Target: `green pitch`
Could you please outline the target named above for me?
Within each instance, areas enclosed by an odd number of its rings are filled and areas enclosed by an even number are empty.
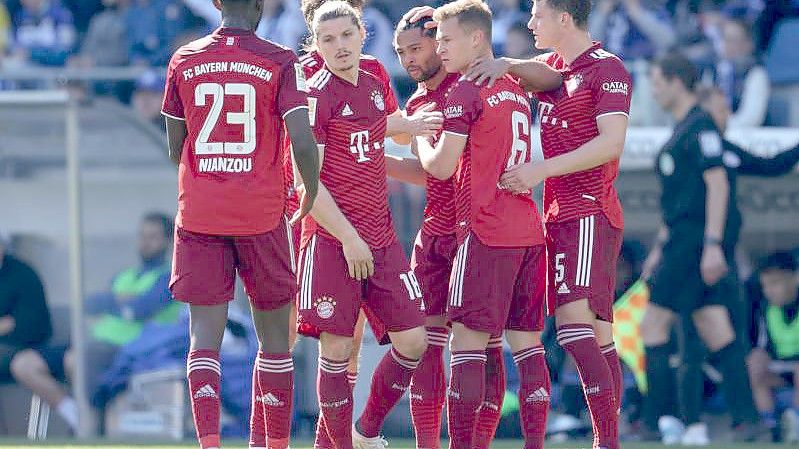
[[[19,440],[6,440],[0,439],[0,448],[19,448],[23,449],[42,448],[98,449],[100,447],[114,448],[133,447],[144,449],[196,449],[197,445],[188,443],[176,444],[141,444],[134,442],[127,442],[123,443],[99,441],[95,443],[74,443],[59,441],[32,444]],[[757,443],[749,444],[736,444],[722,443],[717,445],[706,446],[706,449],[763,449],[796,448],[796,446]],[[590,442],[580,442],[549,444],[545,445],[547,449],[590,449]],[[622,443],[622,449],[672,449],[680,446],[664,446],[659,444],[641,443]],[[520,449],[523,445],[520,440],[498,440],[492,445],[492,449]],[[407,440],[401,440],[391,439],[389,443],[389,449],[414,449],[413,441]],[[292,445],[292,449],[312,449],[310,442],[300,442]],[[246,444],[241,442],[224,445],[225,448],[246,448]]]

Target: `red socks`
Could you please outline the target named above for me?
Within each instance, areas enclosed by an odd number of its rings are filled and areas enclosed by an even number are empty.
[[[390,351],[386,353],[377,367],[372,377],[370,393],[363,412],[358,421],[357,426],[362,435],[366,437],[377,437],[386,417],[408,388],[415,370],[419,364],[419,360],[405,357],[392,347]]]
[[[220,447],[220,386],[221,370],[218,351],[201,349],[190,351],[187,362],[187,375],[191,397],[192,411],[198,440],[202,449],[216,448]]]
[[[478,410],[483,401],[485,392],[485,375],[486,355],[485,351],[456,351],[452,353],[451,362],[451,374],[450,385],[447,395],[448,423],[450,442],[449,449],[472,449],[474,428]]]
[[[613,343],[603,346],[600,349],[607,362],[611,372],[614,388],[614,395],[616,399],[618,408],[620,408],[622,402],[624,390],[623,385],[623,376],[620,361],[614,344]],[[620,414],[620,409],[618,411]]]
[[[520,385],[519,390],[520,420],[525,441],[524,449],[543,449],[546,430],[547,415],[550,404],[550,396],[551,386],[549,373],[545,358],[544,347],[539,345],[513,353],[513,357],[519,371]]]
[[[594,448],[600,447],[604,449],[619,449],[618,428],[618,407],[615,399],[613,378],[609,367],[598,346],[592,326],[585,324],[572,324],[558,327],[557,337],[558,343],[572,355],[578,370],[583,386],[585,396],[592,419],[594,435]]]
[[[317,387],[320,409],[320,413],[323,418],[327,433],[337,449],[352,449],[352,426],[353,404],[352,391],[347,380],[347,372],[348,360],[338,361],[320,357],[319,362],[318,383]]]
[[[485,395],[478,412],[473,439],[473,448],[478,449],[488,449],[493,439],[500,420],[506,385],[506,378],[502,344],[502,337],[500,333],[500,336],[492,336],[488,343],[486,351],[487,359],[485,373]]]
[[[410,391],[410,409],[416,437],[416,447],[422,449],[440,449],[440,433],[443,409],[446,395],[446,380],[444,368],[443,353],[448,341],[449,331],[446,327],[427,327],[428,346],[413,376]]]

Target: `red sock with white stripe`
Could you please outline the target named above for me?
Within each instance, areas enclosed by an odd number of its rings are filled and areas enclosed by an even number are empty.
[[[314,449],[334,449],[335,445],[329,435],[327,429],[325,422],[321,414],[320,414],[318,418],[314,444]],[[347,371],[347,379],[350,387],[353,392],[359,374],[356,372]]]
[[[202,349],[189,352],[187,363],[187,375],[191,397],[192,411],[198,440],[202,449],[216,448],[220,447],[220,386],[221,370],[218,351]]]
[[[539,345],[516,352],[513,357],[518,369],[520,382],[518,398],[520,405],[520,420],[525,443],[524,449],[543,449],[546,430],[547,415],[550,403],[551,383],[543,346]]]
[[[258,381],[258,358],[256,358],[253,368],[251,404],[250,431],[249,448],[254,449],[266,448],[266,428],[264,404],[259,400],[262,395]]]
[[[260,351],[257,362],[258,370],[258,381],[261,393],[260,402],[264,404],[267,439],[266,448],[271,449],[286,449],[289,442],[293,396],[293,373],[294,367],[292,358],[289,353],[268,354]]]
[[[416,447],[420,449],[439,449],[440,445],[441,422],[446,395],[446,381],[443,357],[444,349],[448,342],[449,330],[445,327],[427,327],[428,346],[413,376],[410,389],[410,410],[416,437]]]
[[[486,359],[485,395],[478,412],[473,440],[473,448],[478,449],[489,449],[500,420],[506,385],[505,365],[503,356],[502,339],[501,333],[499,336],[491,336],[486,351],[487,361]]]
[[[448,427],[450,440],[450,449],[472,449],[474,429],[478,409],[483,401],[485,390],[485,374],[486,356],[485,351],[453,351],[450,362],[451,370],[450,385],[447,396]]]
[[[352,449],[352,426],[353,404],[352,392],[347,381],[347,372],[348,360],[338,361],[320,357],[319,362],[318,382],[317,386],[320,409],[328,435],[338,449]]]
[[[614,389],[614,394],[617,402],[617,406],[621,407],[624,392],[623,385],[623,377],[622,370],[617,351],[614,344],[612,343],[599,348],[601,351],[610,369],[613,381]]]
[[[578,370],[583,386],[585,396],[591,416],[594,434],[594,448],[600,447],[606,449],[619,449],[617,404],[615,399],[613,381],[610,369],[598,346],[592,326],[585,324],[571,324],[558,327],[557,337],[558,343],[572,355]]]
[[[412,359],[402,355],[393,346],[390,351],[386,353],[377,367],[372,377],[370,393],[363,412],[357,422],[357,428],[362,435],[369,438],[378,436],[387,415],[397,403],[408,388],[413,374],[419,363],[419,359]]]

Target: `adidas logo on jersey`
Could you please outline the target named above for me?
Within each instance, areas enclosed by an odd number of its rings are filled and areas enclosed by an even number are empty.
[[[543,402],[547,402],[550,400],[550,396],[548,392],[542,387],[541,387],[529,395],[525,400],[526,403]]]
[[[561,284],[557,291],[558,294],[567,294],[572,293],[565,282]]]
[[[210,385],[206,384],[198,390],[195,393],[193,397],[196,399],[205,397],[214,398],[220,398],[215,391]]]
[[[285,402],[279,400],[275,395],[270,392],[266,394],[261,396],[256,396],[256,401],[261,402],[266,405],[276,407],[280,407],[285,405]]]
[[[345,104],[341,114],[346,117],[347,116],[352,116],[354,113],[351,108],[349,104]]]

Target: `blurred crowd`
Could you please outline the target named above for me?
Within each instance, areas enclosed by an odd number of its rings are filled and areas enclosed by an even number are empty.
[[[781,124],[778,118],[769,117],[769,77],[763,65],[763,58],[780,20],[799,15],[799,0],[595,0],[590,25],[591,34],[610,51],[622,57],[642,84],[635,87],[639,98],[634,100],[633,125],[658,125],[666,123],[649,98],[645,79],[646,61],[672,48],[680,48],[701,67],[705,82],[721,87],[734,114],[730,127]],[[155,75],[112,89],[106,84],[91,86],[95,92],[114,94],[124,102],[131,102],[134,91],[151,92],[162,81],[161,74],[172,52],[181,45],[205,34],[219,25],[220,15],[210,0],[2,0],[0,4],[0,68],[17,68],[31,66],[64,66],[76,68],[109,67],[151,67]],[[394,77],[401,97],[409,94],[413,87],[400,68],[392,46],[394,26],[404,12],[422,2],[406,0],[373,0],[365,7],[364,16],[368,32],[365,51],[381,60]],[[497,54],[521,58],[535,54],[531,35],[526,26],[530,7],[529,0],[490,0],[494,13],[494,46]],[[297,0],[265,0],[264,15],[257,32],[260,36],[298,50],[302,48],[307,32]],[[155,121],[160,118],[144,100],[142,114]],[[26,87],[0,81],[0,88]]]

